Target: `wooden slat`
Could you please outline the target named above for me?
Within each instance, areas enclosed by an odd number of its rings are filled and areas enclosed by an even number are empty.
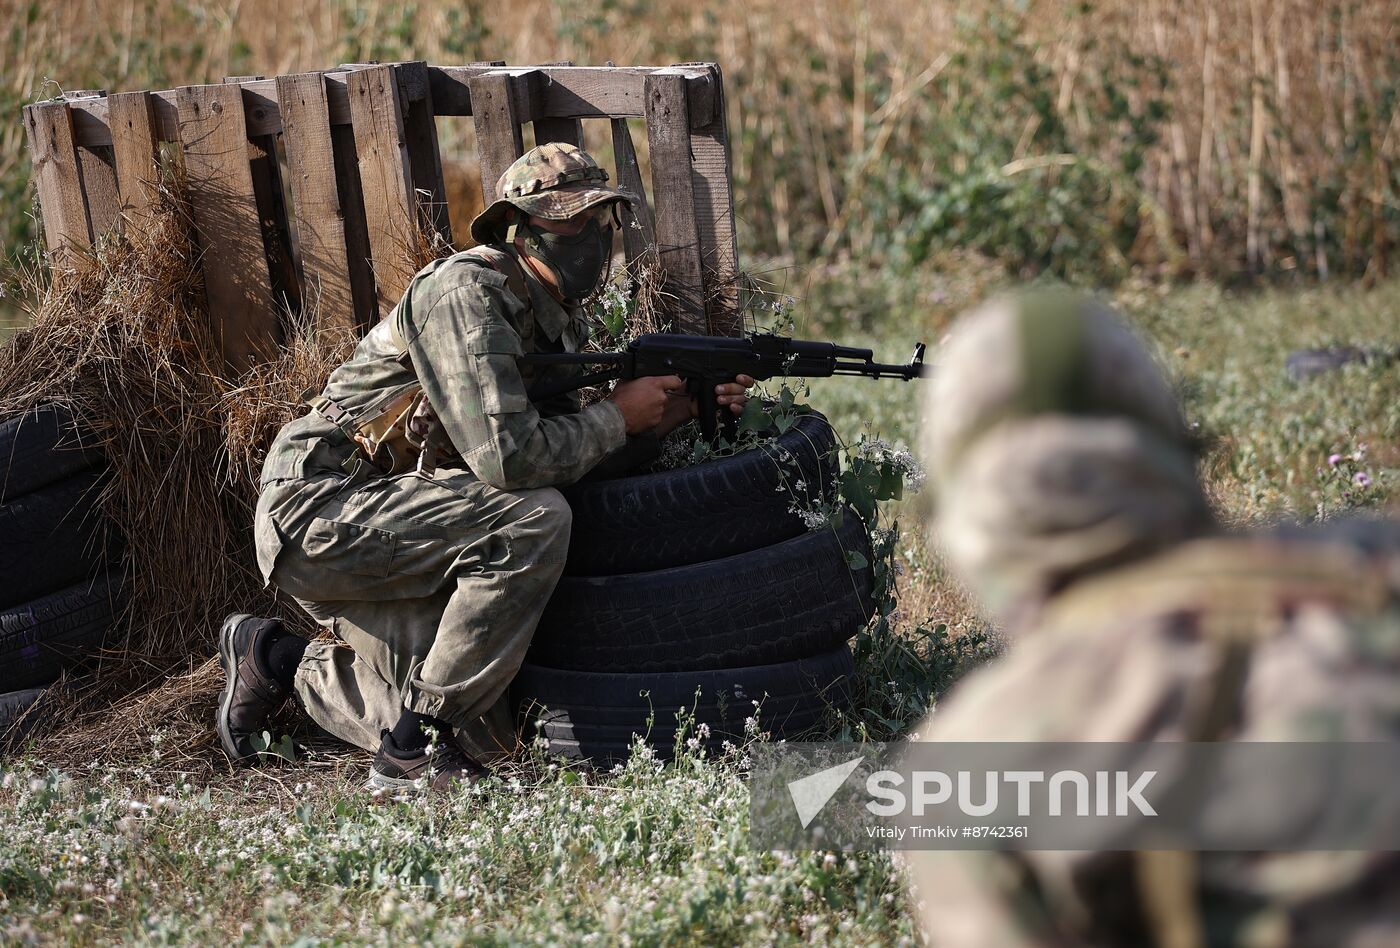
[[[627,120],[619,118],[611,121],[612,138],[619,186],[637,196],[638,204],[634,207],[628,203],[622,206],[623,239],[626,261],[631,264],[646,253],[655,243],[655,228],[631,133]]]
[[[130,92],[109,96],[108,103],[118,187],[118,197],[121,210],[126,219],[139,228],[158,204],[159,157],[150,96],[145,92]]]
[[[338,197],[343,211],[347,253],[357,329],[360,334],[368,332],[379,318],[378,298],[370,257],[370,244],[354,129],[350,124],[337,124],[337,96],[343,96],[345,113],[349,115],[349,95],[343,74],[325,76]]]
[[[581,120],[576,118],[536,118],[533,123],[536,145],[557,142],[570,144],[576,147],[583,147],[583,133]]]
[[[110,145],[80,145],[78,147],[78,157],[89,224],[89,231],[93,239],[114,229],[119,221],[119,202],[113,153]],[[106,89],[83,89],[66,91],[63,98],[71,104],[76,101],[100,100],[106,97]]]
[[[296,312],[300,310],[301,295],[290,236],[290,223],[284,195],[276,135],[256,135],[249,139],[248,154],[252,178],[274,301],[279,305],[279,311]],[[262,76],[224,77],[223,84],[236,84],[264,80]]]
[[[471,94],[474,107],[473,119],[478,149],[480,173],[482,181],[484,202],[487,207],[497,199],[496,185],[500,176],[512,162],[524,153],[523,139],[517,103],[513,93],[518,77],[498,72],[474,76],[470,81]]]
[[[574,117],[550,117],[542,115],[533,119],[533,129],[536,146],[553,142],[567,143],[580,148],[584,145],[582,121]],[[573,65],[572,60],[543,64],[552,67],[569,67]],[[547,73],[537,71],[534,75],[542,82],[549,82]]]
[[[451,245],[452,237],[438,136],[426,62],[407,62],[394,66],[401,95],[408,104],[404,117],[405,136],[410,158],[412,183],[418,202],[422,220],[434,230],[446,244]],[[422,93],[416,100],[409,98],[407,88],[421,89]]]
[[[718,65],[711,65],[715,115],[711,122],[699,128],[692,126],[689,149],[695,184],[695,220],[700,246],[705,284],[705,305],[709,321],[709,333],[717,335],[741,335],[743,328],[739,305],[737,241],[731,185],[730,151],[725,116],[722,79]]]
[[[95,239],[115,229],[119,221],[120,203],[113,150],[111,146],[78,147],[79,163],[83,179],[83,187],[88,211],[90,230]]]
[[[552,117],[601,118],[625,116],[640,117],[645,113],[645,77],[656,72],[676,72],[675,67],[541,67],[541,81],[520,89],[517,111],[520,122]],[[431,95],[437,116],[471,116],[470,78],[501,69],[496,64],[428,68],[427,94]],[[249,137],[281,132],[281,122],[276,105],[275,79],[242,83]],[[79,102],[73,109],[73,139],[80,145],[111,145],[106,99],[92,99]],[[709,124],[715,113],[711,78],[707,70],[686,66],[680,70],[691,87],[691,121],[697,128]],[[175,90],[151,92],[157,135],[160,141],[178,141],[179,117]],[[351,120],[346,80],[348,69],[326,73],[328,101],[332,125],[348,124]]]
[[[363,195],[359,174],[359,165],[354,130],[350,125],[332,125],[331,132],[337,192],[344,215],[343,220],[356,327],[361,334],[369,331],[378,319],[378,298],[371,262],[370,242]]]
[[[319,72],[278,77],[277,87],[293,203],[295,208],[304,304],[315,314],[317,328],[357,329],[342,209],[337,181],[324,78]]]
[[[68,105],[61,101],[28,106],[23,110],[48,250],[59,264],[69,263],[72,249],[89,246],[91,238],[82,189],[82,182],[73,135],[72,119]]]
[[[669,308],[675,331],[705,334],[708,328],[704,305],[701,249],[695,215],[695,188],[692,174],[686,80],[683,74],[655,73],[646,79],[648,141],[656,212],[656,241],[660,265],[665,273],[665,290],[671,297]]]
[[[248,137],[276,134],[282,130],[281,119],[277,108],[275,79],[241,83]],[[74,110],[74,141],[84,145],[102,145],[111,144],[107,99],[87,99],[79,102]],[[150,92],[155,133],[158,141],[179,141],[179,122],[177,90]],[[350,124],[351,118],[348,95],[345,83],[346,73],[326,74],[328,100],[332,124]]]
[[[397,61],[390,63],[371,62],[367,63],[348,63],[337,66],[335,72],[349,72],[386,66],[393,68],[396,73],[403,102],[409,104],[431,99],[431,92],[427,64],[423,61]]]
[[[272,354],[279,341],[277,313],[273,303],[256,198],[248,156],[248,143],[241,91],[238,86],[208,85],[186,87],[176,90],[188,194],[203,254],[202,260],[213,333],[229,366],[237,372]]]
[[[405,291],[415,271],[409,252],[417,243],[417,222],[409,155],[405,144],[404,121],[392,67],[375,66],[347,74],[361,186],[380,315],[386,315]]]
[[[515,91],[517,116],[521,122],[554,117],[581,118],[642,117],[645,113],[645,81],[653,73],[681,73],[692,87],[692,121],[699,125],[709,124],[714,114],[710,72],[704,67],[608,67],[544,66],[505,70],[519,76],[532,71],[539,74],[539,80],[518,87]],[[504,70],[483,66],[442,66],[429,69],[436,115],[474,115],[471,82],[476,76]]]

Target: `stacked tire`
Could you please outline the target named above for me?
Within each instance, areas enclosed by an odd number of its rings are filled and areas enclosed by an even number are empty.
[[[687,720],[687,737],[708,750],[742,742],[754,726],[778,739],[796,736],[817,724],[829,708],[849,704],[852,661],[846,641],[862,627],[873,610],[869,539],[862,521],[848,509],[836,524],[809,531],[796,508],[835,495],[834,435],[823,416],[811,411],[759,449],[677,470],[580,484],[564,489],[574,515],[569,561],[535,634],[527,660],[512,688],[530,735],[537,725],[551,752],[607,766],[626,759],[639,736],[664,758],[675,750],[678,718]]]
[[[70,414],[59,406],[47,405],[0,421],[0,735],[9,729],[10,725],[61,672],[105,642],[123,604],[123,586],[117,566],[121,552],[119,538],[98,512],[95,501],[108,476],[105,459],[81,433]]]

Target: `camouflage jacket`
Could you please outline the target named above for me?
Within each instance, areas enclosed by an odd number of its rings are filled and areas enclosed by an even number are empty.
[[[564,485],[578,480],[611,455],[634,463],[655,450],[655,438],[627,438],[622,413],[611,401],[601,401],[581,410],[577,391],[538,404],[531,402],[517,358],[529,351],[578,351],[589,337],[582,313],[565,310],[527,269],[524,283],[530,299],[522,301],[509,287],[507,277],[464,252],[435,261],[417,275],[399,304],[362,339],[351,358],[331,373],[323,394],[353,416],[419,385],[465,466],[483,482],[502,490]],[[276,437],[263,466],[258,520],[259,558],[267,576],[278,544],[275,524],[309,511],[347,484],[382,475],[369,465],[342,429],[313,410],[285,426]],[[531,380],[548,381],[585,371],[574,365],[545,368]]]
[[[1010,654],[960,683],[919,730],[924,741],[1392,741],[1400,739],[1400,559],[1340,543],[1269,537],[1194,540],[1153,558],[1073,583],[1017,629]],[[1400,860],[1392,853],[1167,854],[1188,861],[1189,888],[1163,884],[1157,854],[1114,852],[919,852],[910,857],[929,941],[934,945],[1347,945],[1380,944],[1400,932],[1400,917],[1384,908],[1400,903]]]

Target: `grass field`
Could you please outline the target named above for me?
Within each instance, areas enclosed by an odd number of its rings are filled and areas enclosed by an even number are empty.
[[[144,760],[115,767],[101,760],[59,775],[35,759],[8,764],[0,791],[0,814],[8,833],[0,852],[0,940],[149,943],[298,943],[900,944],[918,939],[896,865],[887,855],[773,854],[749,850],[743,748],[723,760],[706,761],[684,754],[669,767],[637,755],[620,774],[584,775],[532,756],[502,772],[499,779],[456,798],[432,803],[370,804],[357,788],[368,762],[363,756],[316,753],[292,766],[209,777],[213,745],[176,746],[158,730]],[[1389,504],[1400,468],[1400,372],[1360,365],[1301,385],[1286,381],[1281,361],[1292,348],[1338,342],[1395,344],[1400,283],[1372,288],[1331,287],[1235,294],[1211,286],[1122,288],[1118,301],[1151,339],[1182,386],[1189,416],[1210,436],[1209,483],[1226,519],[1237,522]],[[950,265],[895,283],[840,270],[769,275],[797,297],[798,334],[872,346],[889,359],[902,358],[914,339],[936,340],[957,311],[1001,281],[973,266]],[[864,427],[907,441],[917,428],[915,384],[856,381],[814,383],[811,398],[849,439]],[[900,596],[905,628],[942,621],[961,631],[982,625],[941,575],[905,505],[903,554],[908,566]],[[1329,467],[1329,454],[1362,455]],[[1354,474],[1367,473],[1371,486],[1357,489]],[[870,694],[897,683],[871,680]]]
[[[71,88],[152,89],[375,60],[664,63],[713,59],[724,65],[739,238],[744,262],[794,303],[795,335],[871,347],[882,361],[904,360],[917,339],[934,345],[957,313],[1018,276],[1050,274],[1105,287],[1161,355],[1209,449],[1203,467],[1222,519],[1241,527],[1283,517],[1313,518],[1393,505],[1400,473],[1400,371],[1360,364],[1300,385],[1286,380],[1282,362],[1291,349],[1337,343],[1400,345],[1400,282],[1385,279],[1400,241],[1400,2],[1037,0],[875,5],[853,0],[812,0],[799,15],[773,0],[464,3],[388,5],[351,0],[90,0],[48,5],[25,0],[0,6],[0,211],[4,259],[22,260],[36,233],[20,106]],[[887,855],[757,853],[749,848],[744,747],[717,761],[686,753],[665,767],[639,754],[618,774],[581,774],[530,753],[483,786],[448,800],[377,805],[359,790],[368,758],[315,744],[293,764],[229,774],[208,727],[208,689],[192,675],[185,717],[60,771],[34,756],[0,763],[0,943],[269,944],[914,944],[919,938],[896,863]],[[918,519],[918,498],[887,507],[902,572],[894,634],[860,638],[860,706],[829,733],[903,734],[966,663],[979,659],[986,625],[944,570]],[[918,432],[918,382],[814,381],[808,395],[849,443],[866,433],[909,446]],[[454,180],[476,181],[474,154],[460,123],[443,122],[444,154]],[[19,321],[0,272],[0,343]]]

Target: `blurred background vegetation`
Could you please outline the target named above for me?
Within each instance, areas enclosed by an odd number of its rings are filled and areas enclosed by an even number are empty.
[[[1189,410],[1219,438],[1212,470],[1222,508],[1245,519],[1287,513],[1308,516],[1387,498],[1400,455],[1399,381],[1391,368],[1358,368],[1311,385],[1291,386],[1281,372],[1288,348],[1336,343],[1395,344],[1400,283],[1384,278],[1400,264],[1400,0],[1093,0],[983,0],[869,4],[852,0],[807,0],[799,10],[776,0],[642,0],[370,3],[347,0],[74,0],[61,4],[9,1],[0,6],[0,115],[0,225],[9,259],[20,259],[37,234],[20,107],[70,88],[163,89],[235,75],[274,75],[364,61],[663,64],[714,59],[725,69],[741,259],[779,294],[795,295],[798,332],[878,348],[884,358],[901,358],[914,338],[934,342],[955,313],[1011,279],[1060,279],[1109,292],[1153,338],[1180,379]],[[864,425],[911,441],[916,401],[903,386],[830,382],[816,386],[812,397],[850,437]],[[454,231],[460,235],[481,201],[469,120],[440,120]],[[1375,485],[1349,495],[1323,460],[1365,442]],[[586,143],[607,163],[611,151],[605,124],[585,122]]]
[[[1220,279],[1385,275],[1400,242],[1400,30],[1400,4],[1392,0],[1197,0],[885,3],[809,0],[799,10],[776,0],[722,0],[701,4],[662,0],[368,3],[349,0],[72,0],[59,4],[9,0],[0,7],[0,113],[11,116],[0,133],[0,219],[12,258],[34,238],[27,156],[18,116],[21,105],[71,88],[160,89],[247,74],[273,75],[366,60],[424,59],[441,65],[502,58],[513,64],[568,60],[581,64],[719,61],[726,71],[741,249],[747,260],[859,260],[865,267],[904,273],[946,250],[977,251],[1019,276],[1044,273],[1095,285],[1115,285],[1134,272],[1169,278],[1204,275]],[[452,177],[465,184],[477,180],[465,130],[443,129]]]

